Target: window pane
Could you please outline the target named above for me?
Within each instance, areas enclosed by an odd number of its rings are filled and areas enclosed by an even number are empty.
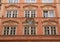
[[[48,1],[46,0],[42,0],[43,3],[46,3]]]
[[[8,0],[8,3],[18,3],[18,0]]]
[[[43,3],[52,3],[54,1],[52,0],[42,0]]]
[[[34,18],[36,14],[36,11],[35,10],[31,10],[31,17]]]
[[[15,35],[16,27],[12,27],[8,26],[10,27],[4,27],[4,35]]]
[[[33,18],[34,18],[36,14],[36,11],[34,10],[25,10],[25,17],[30,18],[28,17]]]
[[[31,0],[32,3],[35,3],[37,1],[35,0]]]
[[[27,3],[30,3],[30,0],[26,0]]]
[[[13,3],[13,0],[7,0],[10,2],[8,3]]]
[[[52,10],[46,10],[48,11],[43,11],[44,18],[45,17],[54,17],[54,11]]]
[[[44,17],[48,17],[48,11],[43,11],[43,13]]]
[[[52,0],[48,0],[48,3],[52,3],[54,1]]]
[[[7,17],[10,18],[11,16],[11,10],[7,10]]]
[[[37,1],[35,0],[26,0],[26,3],[35,3]]]
[[[50,31],[48,26],[44,27],[45,31],[44,30],[45,34],[46,35],[50,35]]]
[[[17,10],[7,10],[7,18],[16,18],[17,16]]]
[[[31,35],[35,35],[36,33],[36,28],[35,27],[31,27]]]
[[[56,35],[56,29],[53,25],[51,28],[51,35]]]
[[[44,29],[45,35],[56,35],[56,27],[54,26],[45,26]]]
[[[13,16],[11,17],[17,17],[17,10],[13,10]]]
[[[55,11],[51,10],[49,12],[49,17],[54,17],[54,12]]]
[[[14,3],[18,3],[18,0],[14,0]]]
[[[28,17],[26,18],[30,17],[30,11],[29,10],[25,10],[25,17]]]
[[[29,27],[27,26],[28,27],[24,27],[24,33],[25,35],[29,35]]]
[[[35,27],[27,26],[25,27],[24,28],[24,34],[27,35],[36,35],[36,28]]]

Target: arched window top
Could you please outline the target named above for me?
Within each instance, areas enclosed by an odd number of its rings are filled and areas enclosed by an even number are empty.
[[[18,25],[18,22],[13,20],[9,20],[1,22],[4,24],[2,25],[9,25],[13,26],[14,25]]]
[[[35,5],[34,5],[26,5],[22,7],[25,9],[35,9],[39,7]]]
[[[10,5],[6,5],[5,8],[20,8],[20,6],[16,5],[12,5],[14,4]]]
[[[50,26],[54,25],[58,25],[56,24],[58,23],[51,21],[52,22],[47,21],[43,22],[44,27],[46,25]]]
[[[54,8],[52,7],[44,7],[43,10],[54,10]]]
[[[41,6],[42,9],[45,10],[43,9],[47,10],[51,10],[52,9],[53,10],[57,7],[53,5],[45,5]]]

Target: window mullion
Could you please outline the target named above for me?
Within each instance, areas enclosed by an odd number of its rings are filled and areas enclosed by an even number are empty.
[[[9,34],[10,36],[11,28],[11,27],[9,27]]]
[[[29,35],[31,35],[31,27],[29,27]]]
[[[31,16],[31,10],[30,12],[30,18]]]
[[[7,26],[5,30],[6,32],[6,36],[7,34]]]
[[[48,17],[50,17],[49,14],[49,10],[48,13]]]
[[[51,26],[49,26],[49,31],[51,36]]]
[[[14,11],[13,9],[11,12],[11,17],[13,17]]]

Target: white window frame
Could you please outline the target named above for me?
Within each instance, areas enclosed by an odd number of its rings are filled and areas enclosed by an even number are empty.
[[[19,3],[19,0],[8,0],[8,3]]]
[[[56,26],[45,26],[43,27],[43,33],[44,35],[54,35],[54,34],[51,33],[52,31],[51,31],[52,30],[51,27],[55,27],[55,32],[56,32],[56,34],[55,35],[57,35],[57,29]],[[47,27],[49,27],[49,34],[45,34],[45,29],[47,29]],[[54,33],[54,30],[53,30],[53,33]],[[44,28],[44,27],[46,27],[46,28]]]
[[[43,12],[43,17],[46,17],[44,18],[49,17],[55,17],[55,15],[56,15],[54,10],[43,10],[43,11],[47,11],[47,17],[46,14]],[[51,12],[49,11],[53,11],[53,15],[49,13]]]
[[[16,35],[16,26],[13,26],[9,27],[8,32],[9,30],[8,34],[7,33],[7,27],[9,26],[6,26],[6,30],[4,29],[5,27],[3,27],[3,35],[11,35]],[[14,33],[14,29],[11,28],[14,27],[15,27],[15,34]],[[11,30],[13,30],[12,34],[10,34],[11,32]],[[6,31],[5,34],[4,33],[4,31]]]
[[[16,10],[7,10],[6,13],[6,17],[9,18],[14,18],[18,17],[18,11]]]
[[[53,3],[55,1],[53,0],[49,0],[51,1],[47,0],[42,0],[42,3]]]
[[[26,16],[28,19],[28,17],[30,18],[38,17],[36,16],[37,14],[36,10],[25,10],[24,13],[24,18]],[[34,11],[35,11],[35,14],[31,12]],[[29,13],[26,13],[26,11],[29,11]],[[28,15],[28,14],[29,14],[30,15]],[[33,17],[32,16],[33,14]],[[27,15],[26,15],[26,14],[27,14]]]
[[[34,32],[37,33],[37,31],[36,31],[36,27],[35,27],[35,31],[33,27],[33,34],[31,34],[32,33],[32,31],[31,31],[32,29],[31,29],[32,27],[31,26],[25,26],[28,27],[28,30],[29,30],[29,34],[27,32],[25,32],[25,27],[24,27],[24,30],[23,30],[24,35],[36,35],[36,34],[34,34]],[[27,31],[27,28],[26,31]],[[25,34],[26,33],[26,34]]]
[[[37,0],[34,1],[30,0],[29,1],[25,0],[25,3],[36,3]]]

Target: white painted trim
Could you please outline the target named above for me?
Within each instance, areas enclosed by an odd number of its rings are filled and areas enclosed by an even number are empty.
[[[50,0],[44,0],[46,1],[42,0],[42,3],[53,3],[54,1],[55,0],[48,1]]]
[[[35,10],[35,17],[37,17],[38,13],[37,15],[37,10]]]
[[[25,0],[25,3],[36,3],[38,1],[36,0],[35,1],[29,0],[29,2],[26,1],[28,0]]]
[[[24,18],[25,16],[25,11],[27,10],[24,10]]]

